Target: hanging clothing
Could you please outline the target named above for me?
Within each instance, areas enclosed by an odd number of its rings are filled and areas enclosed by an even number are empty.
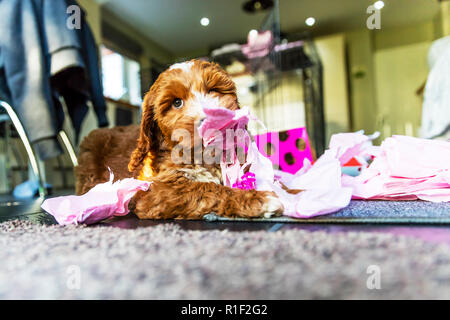
[[[0,99],[8,100],[18,115],[39,157],[43,160],[62,154],[62,150],[57,140],[57,134],[61,130],[64,119],[64,113],[59,98],[64,97],[76,136],[78,137],[82,122],[88,110],[88,99],[92,102],[100,127],[107,126],[106,105],[103,95],[98,59],[98,50],[93,35],[86,21],[84,12],[80,9],[80,28],[69,28],[67,21],[74,13],[67,13],[67,7],[78,4],[73,0],[0,0],[0,77],[0,93]]]

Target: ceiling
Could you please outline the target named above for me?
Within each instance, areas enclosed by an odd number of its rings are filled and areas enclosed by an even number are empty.
[[[157,43],[174,55],[180,55],[203,50],[229,42],[245,42],[248,31],[259,27],[263,21],[266,13],[248,14],[241,10],[243,0],[96,0],[143,34]],[[304,22],[307,17],[312,16],[316,18],[316,23],[312,28],[312,32],[321,33],[332,31],[336,32],[353,28],[361,28],[365,27],[368,15],[365,9],[376,0],[280,0],[281,32],[301,31],[307,28]],[[436,16],[439,10],[438,0],[384,0],[385,6],[381,11],[381,29],[415,23],[428,20]],[[207,17],[211,20],[209,26],[204,27],[199,24],[202,17]]]

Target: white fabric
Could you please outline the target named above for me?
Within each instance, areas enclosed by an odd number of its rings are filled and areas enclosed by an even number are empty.
[[[425,88],[422,115],[421,137],[425,138],[433,138],[445,134],[445,130],[449,128],[450,124],[450,35],[434,42],[429,52],[428,61],[431,69],[427,81]]]

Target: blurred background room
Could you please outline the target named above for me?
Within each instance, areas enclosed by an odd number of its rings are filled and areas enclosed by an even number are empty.
[[[11,9],[17,14],[28,4],[33,12],[51,10],[53,19],[59,11],[64,22],[78,11],[70,5],[80,6],[83,19],[92,32],[86,35],[79,32],[76,44],[64,44],[68,38],[62,38],[62,49],[73,46],[75,50],[55,50],[51,55],[72,55],[82,53],[79,63],[38,68],[39,58],[29,56],[35,50],[30,41],[18,49],[30,64],[25,74],[33,76],[32,70],[43,69],[46,97],[41,104],[50,108],[50,120],[38,112],[37,100],[21,93],[26,88],[31,92],[33,84],[24,80],[24,85],[17,84],[8,62],[12,54],[3,48],[14,34],[13,21],[0,23],[4,35],[0,37],[0,92],[4,108],[0,108],[0,194],[24,197],[67,190],[72,194],[74,186],[73,170],[80,141],[90,132],[100,126],[139,124],[142,98],[160,73],[173,63],[198,58],[218,62],[234,78],[241,104],[249,106],[253,114],[265,123],[269,131],[280,132],[305,127],[314,153],[322,155],[332,133],[363,130],[368,134],[380,131],[379,141],[394,134],[433,138],[448,133],[450,101],[436,113],[436,105],[425,107],[423,96],[434,89],[426,84],[432,67],[442,62],[439,58],[446,54],[449,62],[450,1],[428,0],[314,0],[80,0],[76,1],[56,0],[68,11],[46,8],[45,1],[22,1],[22,8],[13,8],[6,5],[11,0],[0,0],[0,15]],[[51,134],[36,136],[46,125],[52,125]],[[250,128],[255,135],[264,132],[262,127],[254,126]],[[42,54],[44,65],[49,53],[45,50]],[[433,79],[446,76],[437,71]],[[79,102],[75,105],[71,96],[76,96]],[[25,30],[31,26],[23,24],[19,27]]]

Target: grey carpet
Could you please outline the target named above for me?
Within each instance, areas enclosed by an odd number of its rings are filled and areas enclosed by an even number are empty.
[[[266,219],[252,219],[251,221],[272,222],[313,223],[399,223],[438,224],[450,224],[450,202],[444,203],[435,203],[423,201],[373,201],[353,200],[347,207],[335,213],[304,219],[293,218],[285,216]],[[203,218],[208,221],[249,221],[249,219],[237,218],[233,219],[221,217],[214,214],[209,214]]]
[[[170,223],[130,230],[104,226],[46,226],[24,221],[14,220],[0,224],[0,299],[19,298],[43,299],[60,298],[107,299],[296,299],[325,298],[348,299],[409,298],[450,298],[450,248],[446,245],[435,245],[412,238],[372,233],[339,233],[333,234],[295,230],[271,232],[185,231]],[[366,285],[368,275],[366,271],[369,265],[379,266],[381,273],[381,289],[369,290]],[[78,267],[80,272],[80,289],[68,289],[67,282],[77,273]]]

